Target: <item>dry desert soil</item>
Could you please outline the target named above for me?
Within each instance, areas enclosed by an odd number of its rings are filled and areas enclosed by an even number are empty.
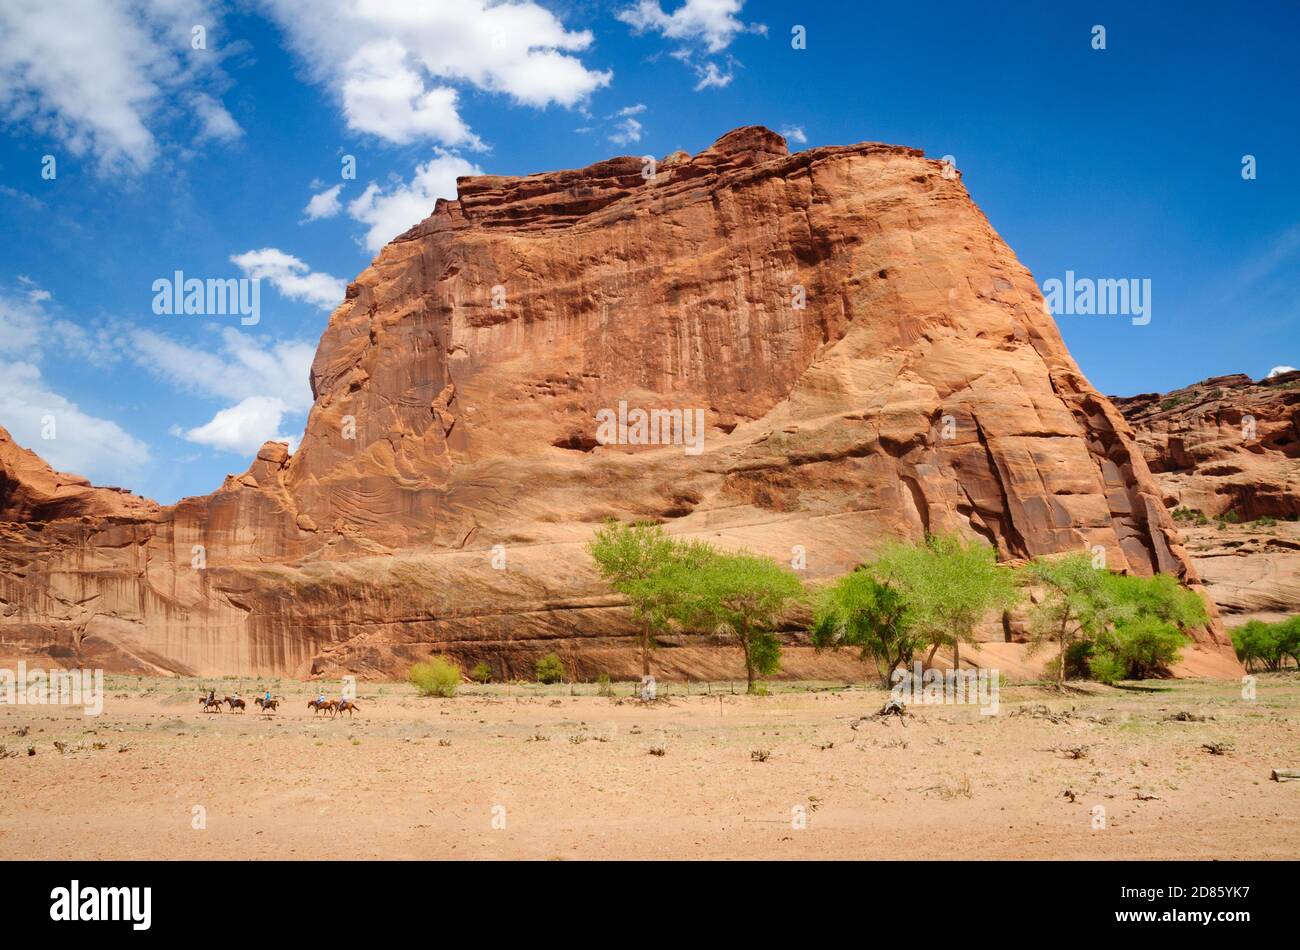
[[[455,699],[422,699],[406,684],[359,684],[355,719],[324,720],[305,708],[317,686],[283,680],[269,686],[287,702],[274,715],[201,713],[198,680],[108,677],[102,716],[86,717],[78,707],[0,705],[0,858],[571,859],[1300,858],[1300,782],[1270,782],[1271,768],[1300,767],[1300,674],[1260,674],[1254,701],[1245,700],[1239,683],[1196,680],[1148,682],[1117,688],[1090,685],[1066,695],[1033,685],[1002,687],[999,714],[982,716],[974,706],[914,706],[908,723],[869,717],[887,697],[884,690],[810,683],[776,683],[765,697],[737,695],[730,684],[672,684],[649,706],[631,699],[631,684],[615,684],[613,697],[600,696],[595,685],[464,687]],[[234,690],[235,681],[214,681],[218,694]],[[1214,742],[1228,747],[1224,755],[1205,751]]]

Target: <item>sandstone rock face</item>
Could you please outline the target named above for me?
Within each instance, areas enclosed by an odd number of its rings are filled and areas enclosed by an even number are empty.
[[[1291,372],[1256,382],[1241,374],[1212,378],[1167,394],[1147,394],[1113,400],[1135,430],[1136,438],[1170,508],[1185,509],[1187,523],[1181,525],[1191,557],[1230,626],[1255,618],[1270,620],[1300,612],[1300,525],[1295,519],[1300,518],[1300,372]],[[1204,519],[1223,519],[1220,523],[1195,524]]]
[[[1300,372],[1291,372],[1256,382],[1241,374],[1211,378],[1168,394],[1146,394],[1113,400],[1133,427],[1151,472],[1156,473],[1168,504],[1196,510],[1211,518],[1232,512],[1241,522],[1265,517],[1292,518],[1300,516]]]
[[[103,516],[31,526],[11,525],[0,560],[3,646],[16,651],[105,656],[118,666],[212,673],[396,672],[433,651],[489,662],[499,675],[524,675],[539,654],[556,651],[579,674],[635,675],[639,670],[627,609],[600,584],[581,545],[604,517],[659,519],[674,533],[750,549],[799,566],[809,579],[831,578],[865,559],[885,540],[947,530],[983,537],[1005,560],[1102,546],[1112,568],[1198,579],[1127,422],[1084,378],[1064,347],[1033,279],[981,214],[950,167],[911,149],[870,143],[789,153],[780,135],[745,127],[693,157],[678,152],[650,170],[637,158],[615,158],[577,171],[460,180],[458,201],[440,201],[428,219],[391,242],[351,286],[323,334],[311,374],[315,401],[299,451],[268,443],[248,471],[209,495],[128,520]],[[670,676],[738,675],[737,650],[692,637],[664,642],[655,667]],[[785,669],[794,676],[863,675],[849,657],[813,654],[793,631]],[[1239,670],[1216,620],[1191,653],[1195,670],[1229,675]],[[988,652],[1019,657],[1023,645],[1002,641]],[[639,424],[638,412],[656,412],[654,433]],[[989,639],[1015,639],[994,624]]]

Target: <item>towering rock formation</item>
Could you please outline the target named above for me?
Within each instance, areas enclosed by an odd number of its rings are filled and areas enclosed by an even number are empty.
[[[555,174],[460,179],[458,201],[439,201],[431,217],[393,241],[352,285],[324,331],[311,375],[315,401],[299,451],[268,443],[250,469],[212,494],[163,509],[6,526],[0,549],[0,636],[9,650],[104,656],[119,666],[209,672],[395,671],[435,650],[519,674],[542,652],[556,651],[581,672],[637,670],[627,611],[597,580],[581,545],[605,517],[662,519],[671,531],[802,563],[809,578],[829,578],[866,559],[883,540],[949,530],[983,537],[1005,560],[1103,546],[1111,568],[1196,577],[1127,424],[1070,359],[1033,279],[973,204],[953,169],[912,149],[870,143],[789,153],[781,136],[753,126],[733,131],[696,156],[676,152],[652,168],[629,156]],[[655,661],[671,675],[735,675],[735,651],[707,643],[670,640]],[[1229,674],[1237,668],[1216,624],[1189,655],[1188,669]],[[849,660],[792,649],[786,668],[801,675],[831,674]],[[655,421],[702,419],[702,443],[665,423],[644,440],[636,412],[659,411]],[[992,654],[1019,663],[1020,645],[1004,642]]]

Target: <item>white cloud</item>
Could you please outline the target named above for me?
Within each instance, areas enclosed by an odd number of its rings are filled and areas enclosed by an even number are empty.
[[[448,146],[476,148],[482,145],[459,114],[457,83],[508,96],[518,103],[539,108],[554,104],[572,108],[611,80],[612,72],[589,69],[574,54],[589,50],[593,38],[590,31],[569,31],[554,14],[531,0],[463,0],[431,3],[367,0],[262,0],[263,5],[282,28],[292,49],[304,61],[312,78],[336,94],[349,127],[400,144],[424,139]]]
[[[1280,365],[1272,368],[1266,378],[1270,378],[1292,372],[1296,371],[1295,367],[1284,365]]]
[[[361,195],[348,204],[348,213],[354,219],[368,226],[364,244],[373,254],[393,238],[421,221],[431,213],[438,198],[456,198],[456,177],[482,174],[480,168],[457,155],[440,151],[434,158],[418,166],[410,183],[399,183],[386,191],[372,181]]]
[[[632,116],[644,113],[647,108],[642,102],[634,105],[622,108],[615,113],[616,116],[621,117]]]
[[[199,135],[200,141],[211,139],[227,142],[234,141],[243,135],[243,130],[219,101],[206,93],[199,93],[192,98],[192,106],[201,124]]]
[[[295,449],[301,436],[280,431],[291,420],[295,430],[301,428],[302,416],[312,405],[309,376],[316,347],[305,341],[265,341],[256,335],[225,326],[220,332],[220,343],[214,350],[182,342],[149,330],[134,330],[130,335],[132,359],[156,377],[177,388],[200,396],[234,403],[217,411],[208,423],[188,429],[173,425],[172,434],[198,444],[247,456],[255,453],[265,441],[286,441]]]
[[[219,347],[215,350],[180,342],[155,331],[136,329],[129,333],[131,359],[154,375],[180,389],[205,397],[238,402],[257,396],[275,398],[290,412],[305,412],[312,404],[309,375],[316,347],[306,341],[264,341],[261,336],[227,327],[221,329]]]
[[[357,51],[347,63],[341,92],[345,117],[350,128],[376,135],[391,142],[405,144],[422,138],[454,146],[482,147],[481,141],[473,135],[457,111],[458,92],[453,88],[444,86],[425,89],[420,73],[405,64],[406,49],[397,40],[379,40],[367,44]]]
[[[617,124],[616,131],[609,135],[609,140],[615,144],[621,146],[636,143],[641,140],[643,127],[640,121],[629,116]]]
[[[0,289],[0,353],[23,353],[36,349],[42,340],[42,330],[48,325],[49,319],[44,313],[41,305],[43,300],[32,297],[34,290],[28,289],[14,295]]]
[[[700,43],[711,53],[716,53],[728,47],[737,34],[744,32],[761,32],[765,29],[758,24],[747,25],[736,17],[743,6],[744,0],[687,0],[671,14],[666,14],[658,0],[640,0],[637,4],[617,14],[618,19],[633,27],[638,32],[655,31],[671,39]]]
[[[808,140],[803,127],[791,125],[782,127],[779,132],[788,142],[798,144],[806,144]]]
[[[325,273],[313,272],[305,262],[276,248],[264,248],[230,256],[229,260],[251,277],[269,281],[284,298],[306,301],[323,310],[331,310],[342,302],[346,287],[345,281]]]
[[[139,171],[149,166],[159,152],[158,128],[175,114],[169,104],[179,97],[195,103],[200,123],[199,137],[231,138],[239,128],[226,110],[203,87],[221,85],[225,80],[212,32],[220,19],[207,0],[6,0],[0,4],[0,109],[11,123],[28,126],[38,134],[58,140],[74,155],[94,154],[102,171]],[[190,31],[197,24],[208,29],[207,50],[191,50]]]
[[[714,62],[708,62],[702,67],[695,67],[698,78],[697,84],[693,87],[696,92],[706,88],[722,88],[730,84],[734,77],[733,73],[729,70],[724,74]]]
[[[296,448],[300,436],[280,433],[280,426],[287,409],[282,401],[273,397],[251,396],[228,408],[218,411],[209,423],[187,430],[172,430],[177,434],[189,441],[245,456],[254,455],[266,441],[289,442],[291,452]]]
[[[306,220],[312,221],[336,217],[341,212],[339,197],[343,185],[339,184],[313,195],[304,209]]]
[[[97,483],[122,485],[133,481],[151,458],[147,445],[134,438],[114,422],[85,413],[75,404],[48,388],[38,367],[31,362],[0,362],[0,376],[6,383],[0,390],[0,419],[18,443],[33,450],[57,470],[80,474]],[[45,438],[53,423],[52,438]]]

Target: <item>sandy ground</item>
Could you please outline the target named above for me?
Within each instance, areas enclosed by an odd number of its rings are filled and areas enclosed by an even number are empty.
[[[910,722],[857,719],[882,705],[883,690],[782,683],[767,697],[732,695],[730,686],[670,685],[667,699],[648,706],[629,699],[630,685],[617,684],[615,698],[598,696],[593,685],[467,687],[455,700],[421,699],[405,684],[361,684],[356,719],[315,719],[305,705],[315,686],[285,681],[271,686],[288,701],[276,715],[203,714],[198,705],[199,681],[109,676],[103,715],[87,719],[77,707],[0,705],[0,743],[10,755],[0,758],[0,859],[25,858],[520,858],[524,859],[675,858],[990,858],[1300,858],[1300,784],[1269,781],[1272,767],[1300,767],[1300,674],[1260,675],[1256,700],[1244,701],[1237,683],[1187,680],[1061,695],[1033,686],[1002,687],[1000,714],[982,717],[974,706],[913,706]],[[1224,756],[1201,749],[1213,741],[1232,745]],[[1170,721],[1179,712],[1208,717],[1203,721]],[[1104,808],[1105,828],[1095,828],[1094,807]],[[235,685],[217,680],[219,695]]]

